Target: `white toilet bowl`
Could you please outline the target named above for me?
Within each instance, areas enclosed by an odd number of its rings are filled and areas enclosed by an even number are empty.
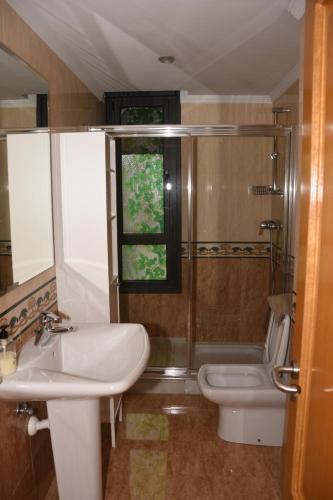
[[[279,323],[272,311],[270,319],[262,364],[240,365],[207,364],[200,367],[198,374],[198,383],[201,391],[207,399],[219,405],[219,412],[218,435],[226,441],[249,444],[276,446],[282,446],[286,395],[275,387],[272,381],[271,374],[272,369],[276,366],[285,364],[289,341],[290,317],[286,314]]]

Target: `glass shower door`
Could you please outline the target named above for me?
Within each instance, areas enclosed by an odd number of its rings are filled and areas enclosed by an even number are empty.
[[[239,137],[200,137],[196,139],[193,172],[193,229],[192,233],[193,305],[193,336],[191,368],[198,369],[203,363],[241,362],[234,348],[239,343],[252,345],[264,342],[268,315],[267,298],[271,291],[270,235],[268,231],[259,232],[261,221],[269,219],[280,219],[284,225],[284,195],[269,195],[269,188],[272,184],[273,164],[270,156],[273,145],[272,137]],[[284,191],[284,170],[279,166],[279,180]],[[260,352],[253,351],[253,362],[261,362]],[[281,231],[279,242],[283,246],[283,235]]]
[[[181,139],[181,174],[178,184],[164,175],[163,182],[164,212],[167,208],[165,201],[167,190],[177,189],[181,199],[181,239],[179,245],[181,273],[181,287],[173,292],[157,290],[122,293],[120,297],[121,322],[141,322],[148,331],[151,344],[151,356],[147,369],[157,377],[192,376],[203,363],[227,362],[224,353],[239,343],[252,345],[264,342],[268,315],[267,298],[271,291],[270,237],[266,230],[260,235],[260,225],[263,220],[281,217],[284,230],[279,234],[280,240],[276,244],[285,248],[288,231],[288,170],[278,166],[282,193],[273,196],[269,191],[272,184],[272,160],[271,156],[273,145],[272,130],[259,127],[253,135],[241,135],[235,126],[236,134],[212,135],[204,131],[202,135],[195,130],[193,136],[185,131]],[[129,185],[134,192],[138,190],[137,179],[133,185],[132,178],[136,174],[137,165],[126,160],[121,163],[124,183]],[[287,162],[289,153],[287,137],[279,137],[286,148],[280,163]],[[127,272],[137,272],[137,265],[132,261],[124,271],[123,280]],[[123,193],[123,199],[128,209],[133,192]],[[277,134],[288,135],[287,131],[276,129]],[[140,139],[149,140],[149,134],[145,133]],[[144,183],[150,169],[145,169]],[[131,254],[127,252],[126,259],[133,259]],[[143,268],[147,267],[146,258],[142,264]],[[153,170],[161,170],[158,163]],[[126,241],[122,245],[138,243]],[[149,260],[153,260],[152,256],[146,256]],[[284,266],[277,272],[283,272]]]

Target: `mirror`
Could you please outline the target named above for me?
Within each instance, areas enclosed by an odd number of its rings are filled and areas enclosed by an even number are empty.
[[[46,81],[33,71],[23,62],[5,49],[0,48],[0,174],[0,293],[5,293],[13,287],[30,279],[53,265],[53,242],[50,163],[50,140],[48,132],[36,133],[10,133],[11,129],[33,129],[47,126],[47,99],[48,85]]]

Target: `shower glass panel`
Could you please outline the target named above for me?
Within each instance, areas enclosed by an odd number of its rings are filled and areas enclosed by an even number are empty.
[[[283,254],[285,218],[285,197],[281,194],[269,194],[272,183],[273,162],[271,157],[273,142],[271,137],[197,137],[196,142],[193,169],[193,224],[192,239],[193,299],[191,369],[197,369],[204,363],[243,362],[235,357],[231,346],[238,343],[261,344],[265,339],[268,314],[267,297],[272,293],[272,283],[279,280],[275,293],[283,292],[283,288],[280,282],[284,275],[277,256]],[[285,188],[286,137],[279,137],[279,145],[282,150],[277,169],[282,192]],[[272,242],[269,229],[259,232],[261,221],[272,219],[281,222],[282,229],[274,230]],[[276,271],[272,274],[272,263]],[[252,362],[260,362],[259,357]]]
[[[283,255],[287,253],[289,229],[288,225],[290,205],[290,129],[266,126],[220,126],[190,126],[183,129],[171,126],[156,128],[150,126],[127,133],[126,127],[110,134],[121,139],[122,144],[147,144],[175,138],[181,141],[181,174],[177,184],[164,175],[163,180],[164,212],[167,189],[178,189],[181,201],[181,254],[179,259],[181,267],[181,288],[171,293],[157,290],[149,292],[120,293],[121,322],[138,322],[144,324],[149,334],[151,345],[151,355],[147,369],[155,377],[192,377],[203,363],[243,362],[233,358],[232,346],[238,343],[262,344],[265,338],[268,315],[267,298],[272,292],[279,293],[286,291],[286,261]],[[144,215],[144,203],[140,202],[134,217],[128,216],[128,223],[134,225],[138,235],[148,235],[153,226],[154,245],[132,241],[122,241],[123,279],[161,282],[168,279],[167,261],[169,257],[165,242],[159,240],[158,231],[163,231],[163,222],[150,211],[147,220]],[[145,184],[149,175],[154,176],[154,187],[151,191],[152,198],[160,208],[161,195],[159,170],[161,165],[159,157],[152,169],[139,158],[135,162],[124,159],[121,164],[122,178],[121,190],[127,183],[129,193],[122,193],[127,202],[122,207],[126,211],[134,192],[140,192],[139,180],[131,181],[141,167],[145,174],[140,182]],[[273,131],[278,137],[276,141],[279,153],[276,169],[275,184],[282,192],[272,194],[270,189],[273,183]],[[275,231],[263,230],[260,234],[260,226],[263,221],[279,221],[281,228]],[[137,150],[125,153],[140,155]]]
[[[190,286],[189,281],[189,267],[187,238],[188,234],[188,223],[189,219],[188,214],[188,167],[190,147],[190,142],[189,138],[181,138],[181,176],[179,188],[181,193],[181,229],[182,233],[181,254],[181,289],[179,293],[163,294],[155,294],[150,296],[145,304],[146,314],[148,318],[151,314],[156,314],[157,320],[155,325],[151,325],[149,329],[151,348],[151,356],[148,365],[150,371],[173,368],[185,371],[188,365],[188,348],[189,344],[188,340],[189,295]]]

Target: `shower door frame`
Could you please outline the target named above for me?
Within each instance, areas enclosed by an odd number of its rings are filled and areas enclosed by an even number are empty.
[[[291,209],[294,205],[295,195],[295,184],[293,180],[291,164],[293,159],[291,152],[293,132],[293,127],[274,125],[130,125],[119,126],[89,127],[88,131],[99,131],[104,130],[110,138],[153,137],[167,138],[172,137],[187,138],[189,142],[187,168],[187,254],[188,269],[187,290],[188,295],[187,302],[187,330],[185,338],[186,344],[186,367],[147,367],[141,379],[146,380],[169,380],[173,381],[191,379],[195,378],[198,370],[192,368],[193,328],[193,253],[192,249],[193,235],[193,167],[194,149],[197,139],[201,137],[221,137],[225,136],[246,137],[286,137],[285,181],[284,186],[284,219],[283,224],[285,229],[283,233],[283,272],[286,277],[288,256],[290,249],[290,235]],[[286,280],[284,280],[284,287],[286,287]]]

